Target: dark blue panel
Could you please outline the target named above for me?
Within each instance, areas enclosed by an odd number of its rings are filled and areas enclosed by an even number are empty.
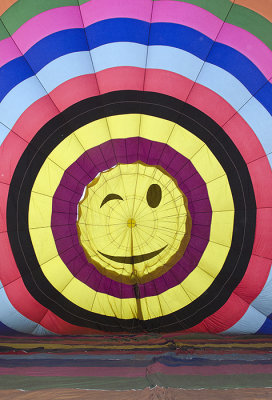
[[[53,60],[66,54],[80,51],[84,51],[88,50],[88,46],[85,33],[83,29],[70,29],[55,33],[43,39],[35,45],[25,53],[25,57],[31,66],[34,72],[36,73]]]
[[[265,84],[267,80],[257,67],[245,56],[234,49],[226,45],[216,42],[213,46],[211,50],[207,59],[207,62],[218,66],[227,71],[237,78],[254,96],[257,90]]]
[[[86,32],[89,44],[90,49],[93,49],[97,47],[108,43],[119,42],[133,42],[141,44],[146,45],[148,44],[148,40],[150,24],[147,22],[133,19],[125,18],[118,18],[114,19],[104,20],[93,24],[86,28]]]
[[[33,75],[33,72],[22,56],[11,61],[0,68],[0,101],[2,101],[5,96],[18,84]]]
[[[259,334],[272,334],[272,320],[270,318],[266,318],[265,322],[262,326],[256,333]]]
[[[265,84],[267,80],[249,59],[234,49],[220,43],[216,43],[201,33],[191,28],[176,24],[168,23],[153,23],[149,33],[150,24],[144,21],[122,18],[117,18],[98,22],[86,28],[88,39],[92,49],[103,44],[121,41],[132,42],[147,44],[154,45],[169,46],[182,49],[204,60],[208,57],[209,62],[222,68],[229,72],[244,84],[247,89],[272,113],[272,83]],[[70,29],[55,33],[43,39],[33,47],[24,55],[35,73],[55,59],[69,53],[89,50],[84,29]],[[0,69],[0,78],[3,83],[0,94],[2,98],[16,85],[31,75],[30,69],[21,57],[8,63]],[[258,92],[261,87],[264,88]]]
[[[174,47],[182,49],[191,53],[202,59],[206,59],[208,53],[213,43],[211,39],[199,32],[191,28],[181,25],[170,23],[153,23],[151,27],[149,45],[162,45]]]
[[[0,323],[0,335],[8,336],[12,336],[19,335],[22,333],[19,333],[19,332],[12,329],[8,327],[1,322]]]
[[[271,83],[267,81],[267,83],[257,92],[255,96],[258,101],[265,106],[269,113],[272,115],[272,85]]]

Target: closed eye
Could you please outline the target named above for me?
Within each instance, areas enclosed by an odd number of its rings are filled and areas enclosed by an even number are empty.
[[[116,199],[121,200],[123,200],[123,198],[117,194],[111,193],[112,194],[108,194],[103,200],[100,206],[100,208],[108,202],[108,201]]]

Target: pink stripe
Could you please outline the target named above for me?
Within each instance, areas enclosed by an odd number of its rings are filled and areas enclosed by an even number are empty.
[[[0,68],[7,63],[12,60],[16,58],[21,56],[21,54],[20,52],[14,43],[11,38],[7,38],[1,41],[0,42]]]
[[[31,47],[36,43],[45,37],[55,32],[67,29],[78,28],[82,28],[82,21],[79,10],[79,6],[69,6],[65,7],[61,7],[49,10],[38,15],[34,17],[29,20],[18,29],[13,35],[14,40],[20,49],[23,54]]]
[[[80,367],[53,367],[30,367],[0,368],[0,375],[34,376],[45,376],[49,377],[54,376],[60,376],[82,377],[86,376],[91,377],[142,377],[146,376],[146,367]],[[242,375],[271,374],[271,365],[253,364],[254,365],[240,364],[234,364],[210,366],[206,365],[204,360],[202,366],[183,366],[171,367],[158,363],[148,366],[148,375],[159,373],[166,375],[175,375],[186,376],[199,375],[203,376],[226,375]]]
[[[227,45],[235,49],[250,59],[269,80],[272,75],[272,51],[259,39],[246,30],[231,24],[225,23],[221,31],[222,21],[214,15],[203,9],[194,5],[177,1],[164,0],[155,3],[152,18],[152,22],[167,22],[181,24],[197,30],[212,39],[216,39],[216,41]]]
[[[155,2],[154,5],[152,18],[152,22],[167,22],[179,24],[184,25],[197,30],[203,33],[212,39],[215,39],[222,25],[222,20],[215,16],[209,12],[197,6],[177,1],[166,0],[164,1]]]
[[[82,16],[84,21],[84,25],[87,26],[94,23],[105,19],[114,18],[131,18],[138,19],[150,22],[152,5],[153,1],[151,0],[127,0],[123,1],[117,0],[91,0],[81,6]]]
[[[243,54],[253,62],[265,76],[269,80],[272,76],[272,51],[259,39],[249,32],[246,31],[239,27],[226,23],[225,23],[217,39],[218,42],[225,44],[235,49]]]
[[[51,34],[61,30],[82,27],[81,15],[77,6],[70,6],[52,9],[36,16],[29,20],[16,31],[13,37],[23,54],[38,41]],[[152,22],[167,22],[181,24],[197,30],[214,40],[222,25],[222,21],[214,15],[203,9],[194,5],[177,1],[164,0],[154,3],[152,19]],[[217,39],[217,41],[227,45],[242,53],[252,61],[269,80],[272,74],[272,52],[263,42],[250,33],[238,27],[225,23]],[[118,0],[93,0],[82,5],[81,10],[85,26],[107,18],[127,17],[150,21],[152,2],[151,0],[127,0],[123,4]],[[0,44],[0,67],[20,55],[19,51],[14,44],[11,39],[5,39]]]

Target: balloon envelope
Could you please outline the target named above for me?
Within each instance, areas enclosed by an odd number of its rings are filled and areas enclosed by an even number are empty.
[[[115,0],[21,0],[4,2],[1,6],[0,37],[0,187],[1,193],[0,216],[0,334],[28,333],[40,335],[59,334],[90,334],[100,332],[157,332],[272,333],[271,247],[272,205],[271,139],[272,125],[272,53],[271,2],[215,0],[204,2],[200,0],[127,0],[123,2]]]

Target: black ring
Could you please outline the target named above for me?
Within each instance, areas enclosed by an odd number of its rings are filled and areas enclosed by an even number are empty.
[[[242,278],[246,270],[252,253],[256,222],[256,204],[253,187],[247,165],[237,148],[222,128],[209,117],[194,107],[181,101],[165,95],[150,92],[126,91],[118,91],[83,100],[56,116],[39,130],[20,158],[11,181],[8,198],[7,211],[7,230],[14,257],[25,285],[32,296],[41,304],[69,323],[84,327],[113,332],[127,331],[131,332],[148,331],[169,332],[191,328],[216,311],[225,303]],[[222,269],[209,288],[197,299],[185,307],[171,314],[149,320],[141,321],[135,319],[123,320],[90,312],[75,305],[67,299],[50,284],[43,274],[33,248],[28,228],[28,213],[31,190],[42,165],[53,149],[66,137],[79,128],[93,121],[104,117],[127,113],[142,113],[162,118],[176,123],[190,131],[204,142],[219,161],[227,175],[232,193],[235,208],[233,237],[229,252]]]

